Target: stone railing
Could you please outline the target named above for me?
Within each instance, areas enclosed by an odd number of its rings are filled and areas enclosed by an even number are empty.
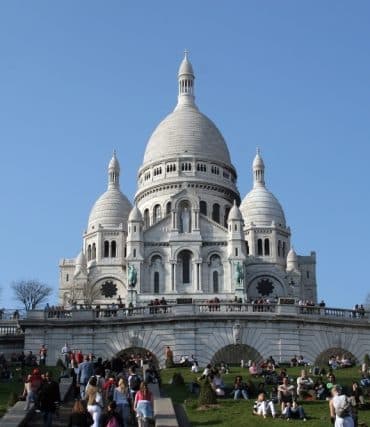
[[[151,306],[139,306],[131,308],[113,308],[107,305],[103,307],[91,309],[73,309],[69,310],[63,309],[35,310],[27,312],[27,320],[62,321],[97,321],[128,320],[138,318],[160,318],[184,316],[203,316],[210,315],[214,316],[225,315],[234,317],[239,316],[271,316],[282,315],[300,317],[338,319],[343,318],[360,322],[368,322],[369,316],[367,312],[361,314],[353,310],[312,306],[308,306],[277,304],[254,304],[215,302],[209,302],[205,303],[183,304],[174,304]],[[5,333],[6,326],[3,321]],[[1,333],[1,323],[0,321],[0,335]]]
[[[22,329],[20,327],[18,320],[0,320],[0,336],[9,335],[19,335],[23,333]]]

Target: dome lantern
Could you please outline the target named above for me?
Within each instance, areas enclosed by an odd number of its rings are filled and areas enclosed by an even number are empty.
[[[113,154],[113,155],[109,163],[108,170],[108,189],[111,188],[119,188],[119,181],[120,167],[119,162],[116,156],[116,152],[114,149]]]
[[[181,63],[179,68],[178,75],[178,103],[177,107],[185,105],[195,107],[194,86],[194,81],[195,77],[192,65],[188,58],[188,52],[186,49],[184,52],[184,58]]]
[[[253,169],[254,187],[261,186],[265,186],[264,175],[264,170],[265,168],[263,160],[260,154],[260,151],[258,147],[257,150],[256,155],[253,162]]]

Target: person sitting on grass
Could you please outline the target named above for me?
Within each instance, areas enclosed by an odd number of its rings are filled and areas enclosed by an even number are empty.
[[[225,396],[225,385],[221,375],[219,371],[216,371],[215,374],[210,376],[210,380],[211,380],[210,384],[216,395],[217,396],[221,397]]]
[[[285,377],[282,384],[278,386],[278,400],[281,405],[281,412],[285,408],[287,403],[288,403],[292,404],[294,400],[296,392],[295,393],[295,388],[293,385],[289,384],[289,381],[287,377]]]
[[[299,419],[305,421],[307,420],[303,407],[300,405],[295,401],[291,402],[293,403],[287,402],[282,410],[282,414],[287,420],[294,419]]]
[[[272,401],[268,401],[266,400],[266,396],[264,393],[260,393],[258,396],[256,401],[253,407],[253,413],[254,415],[263,416],[263,418],[266,418],[269,413],[270,413],[273,418],[276,418],[276,414],[274,405]]]
[[[301,376],[297,378],[297,393],[300,399],[308,396],[306,395],[311,395],[311,392],[313,392],[314,383],[312,379],[311,378],[307,376],[306,370],[302,370],[301,372]]]
[[[234,400],[237,400],[241,398],[247,400],[249,399],[248,392],[248,386],[243,381],[243,380],[242,376],[236,376],[235,378],[233,391],[232,393],[234,397]]]

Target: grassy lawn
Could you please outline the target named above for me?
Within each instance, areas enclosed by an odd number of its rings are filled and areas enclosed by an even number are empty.
[[[254,402],[254,397],[248,401],[242,400],[235,401],[230,398],[226,398],[218,399],[219,407],[206,410],[198,410],[196,399],[189,391],[189,383],[195,379],[197,375],[191,373],[189,368],[173,368],[161,370],[161,374],[164,392],[169,396],[177,403],[185,403],[185,408],[192,426],[197,427],[205,426],[226,427],[234,426],[243,427],[248,427],[273,425],[277,427],[286,425],[287,421],[279,418],[273,419],[270,417],[266,419],[252,415],[252,409]],[[328,402],[324,401],[304,401],[303,404],[308,420],[303,424],[308,426],[323,427],[331,426],[328,407]],[[347,386],[351,385],[352,379],[359,379],[359,367],[334,371],[338,381],[336,382],[343,386]],[[242,375],[245,381],[251,379],[247,369],[242,369],[238,367],[231,368],[230,373],[224,376],[224,380],[226,385],[231,387],[236,375]],[[184,378],[186,385],[183,387],[170,385],[170,380],[175,372],[181,373]],[[364,422],[370,426],[370,410],[359,410],[359,423]],[[296,379],[300,372],[300,368],[288,368],[288,376]],[[297,420],[292,420],[291,423],[296,423],[301,424],[304,422]],[[256,385],[260,380],[252,380]],[[275,405],[276,409],[279,410],[279,405]],[[269,391],[269,387],[266,387],[266,391]]]

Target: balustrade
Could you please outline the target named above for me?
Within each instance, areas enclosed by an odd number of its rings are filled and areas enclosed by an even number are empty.
[[[359,321],[368,321],[368,313],[345,309],[310,306],[275,304],[259,304],[215,301],[209,301],[183,305],[179,304],[153,305],[119,308],[109,305],[101,305],[94,308],[77,308],[67,310],[62,308],[45,310],[39,311],[35,310],[27,313],[27,320],[72,321],[102,321],[115,319],[120,320],[135,318],[150,317],[172,317],[188,315],[205,315],[211,313],[216,315],[220,314],[237,315],[247,316],[252,315],[286,315],[300,317],[323,318],[331,318],[335,319],[342,318]],[[8,321],[0,321],[0,336],[10,332],[16,333],[18,321],[13,321],[12,325],[6,324]]]

